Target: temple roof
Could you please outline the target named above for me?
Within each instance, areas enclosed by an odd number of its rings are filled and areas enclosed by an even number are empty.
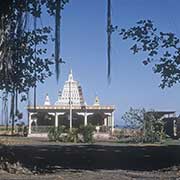
[[[68,77],[64,84],[62,92],[59,89],[58,98],[58,99],[54,105],[51,105],[50,100],[48,94],[46,94],[45,103],[44,101],[44,106],[36,106],[36,110],[45,110],[47,109],[51,111],[58,110],[58,111],[70,109],[70,102],[72,106],[72,109],[77,110],[85,110],[83,109],[90,110],[104,110],[113,111],[115,110],[115,106],[106,106],[100,105],[99,98],[97,95],[96,97],[93,105],[87,105],[87,104],[84,99],[82,89],[78,81],[76,81],[73,79],[73,75],[72,68],[69,73]],[[28,110],[33,111],[34,107],[28,107]]]
[[[113,112],[115,110],[115,106],[111,105],[112,106],[101,106],[103,105],[99,106],[88,105],[84,106],[83,106],[76,105],[72,106],[73,111],[82,111],[86,110],[87,112],[90,111],[97,111],[101,110],[104,111],[104,110],[109,112]],[[35,111],[47,111],[45,110],[52,111],[57,111],[61,112],[62,111],[69,110],[69,105],[52,105],[50,106],[36,106],[36,108],[35,110],[34,107],[35,106],[31,106],[27,108],[30,112],[32,111],[33,113],[34,109]]]

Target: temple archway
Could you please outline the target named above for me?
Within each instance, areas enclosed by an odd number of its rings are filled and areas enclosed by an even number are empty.
[[[36,116],[37,118],[37,126],[54,126],[55,122],[55,120],[54,116],[50,115],[46,112],[38,112]]]
[[[96,113],[92,114],[94,115],[89,115],[87,119],[88,124],[91,124],[95,126],[103,126],[104,124],[104,119],[108,116],[103,113],[99,112]]]
[[[84,117],[81,115],[76,114],[78,113],[73,113],[72,116],[72,126],[73,128],[77,128],[81,126],[82,125],[84,125]],[[67,128],[71,127],[70,126],[69,113],[65,113],[64,115],[59,115],[58,118],[58,126],[65,126]]]

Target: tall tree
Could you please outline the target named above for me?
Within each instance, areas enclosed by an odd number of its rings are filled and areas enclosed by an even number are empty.
[[[142,131],[143,133],[144,134],[140,136],[142,137],[138,137],[140,141],[147,142],[152,142],[161,141],[165,136],[164,128],[164,124],[165,124],[162,118],[162,114],[153,110],[149,111],[147,111],[143,108],[144,109],[138,109],[130,108],[130,110],[123,115],[122,118],[125,122],[127,126],[133,129],[138,129]]]
[[[27,28],[27,24],[29,17],[33,17],[38,18],[42,17],[42,8],[46,8],[48,13],[52,16],[54,15],[56,18],[55,24],[58,30],[60,29],[58,19],[60,22],[60,16],[55,14],[60,13],[60,9],[64,7],[68,0],[50,0],[40,0],[36,1],[28,0],[14,0],[2,3],[2,6],[0,6],[0,83],[0,90],[1,90],[11,95],[11,109],[10,113],[12,118],[12,132],[14,127],[14,119],[18,112],[17,104],[19,94],[27,93],[29,89],[36,86],[36,82],[40,82],[43,83],[46,78],[52,74],[50,66],[53,62],[48,58],[44,58],[47,51],[45,46],[48,42],[49,34],[53,29],[49,27],[40,27],[32,29],[31,26]],[[60,58],[60,50],[58,50],[60,47],[56,45],[58,43],[55,43],[56,53]],[[61,37],[56,35],[61,32],[59,31],[55,35],[55,39]],[[55,62],[57,62],[57,58],[55,58]],[[59,66],[59,62],[55,64]],[[54,42],[59,42],[59,39]],[[55,72],[59,73],[58,71]]]
[[[131,107],[128,112],[124,112],[126,113],[122,116],[122,120],[124,120],[127,127],[129,127],[135,129],[143,129],[144,123],[144,113],[146,112],[144,108],[142,109],[135,109]]]

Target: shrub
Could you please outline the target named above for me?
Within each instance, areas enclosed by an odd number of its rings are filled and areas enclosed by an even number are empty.
[[[65,133],[65,127],[63,126],[59,127],[51,127],[48,132],[48,137],[50,141],[61,141],[61,138],[63,138],[62,135],[62,133]]]
[[[143,141],[144,143],[148,143],[161,142],[163,138],[164,140],[165,137],[165,133],[157,131],[158,132],[154,131],[147,131],[143,137]]]
[[[17,131],[19,135],[22,135],[23,133],[24,127],[24,123],[18,123],[20,124],[16,124],[17,128]]]
[[[86,126],[80,126],[79,133],[80,134],[83,136],[83,142],[86,143],[92,143],[93,141],[93,134],[95,130],[95,127],[93,125],[89,124]]]
[[[23,132],[23,136],[26,137],[28,136],[28,127],[26,126],[24,126]]]
[[[72,128],[72,130],[68,132],[67,139],[68,142],[74,142],[75,143],[79,142],[78,135],[78,129],[76,128]]]
[[[82,126],[79,128],[72,128],[72,130],[71,131],[67,131],[64,126],[58,127],[51,127],[48,132],[48,137],[50,141],[70,142],[78,143],[79,142],[92,143],[93,141],[93,132],[95,131],[95,127],[92,125],[90,124],[86,126]]]
[[[126,133],[124,129],[119,130],[117,131],[118,130],[114,131],[114,136],[118,139],[125,138],[126,137]]]
[[[101,126],[99,131],[101,132],[105,132],[105,133],[109,131],[110,130],[109,127],[105,126]]]

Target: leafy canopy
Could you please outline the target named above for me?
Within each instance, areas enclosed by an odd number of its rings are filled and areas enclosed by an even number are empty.
[[[142,129],[144,122],[144,113],[146,112],[145,109],[135,109],[131,107],[128,112],[124,112],[126,113],[122,116],[122,121],[123,119],[126,124],[126,126],[131,128],[135,129],[139,128]]]
[[[46,58],[45,56],[47,51],[46,45],[50,39],[50,34],[53,29],[50,27],[45,26],[37,27],[37,20],[41,18],[45,9],[49,14],[51,16],[56,16],[57,11],[57,2],[61,3],[60,9],[63,9],[68,0],[41,0],[37,1],[31,0],[8,0],[2,3],[0,7],[0,83],[0,89],[8,93],[13,93],[13,95],[16,90],[19,93],[28,92],[30,88],[36,86],[36,83],[40,82],[43,83],[45,79],[51,75],[50,65],[53,63],[52,60],[55,56]],[[59,41],[57,47],[55,48],[59,48]],[[32,26],[32,22],[34,23]],[[59,19],[60,22],[60,16]]]
[[[160,87],[163,88],[167,87],[171,87],[175,84],[180,82],[180,40],[174,33],[170,32],[166,33],[162,32],[159,32],[154,26],[153,22],[150,20],[142,20],[138,22],[137,21],[137,25],[128,29],[118,29],[119,35],[123,37],[121,38],[124,40],[130,39],[134,42],[130,49],[133,53],[134,54],[136,54],[142,52],[146,53],[147,58],[146,58],[142,61],[144,65],[147,65],[152,62],[154,63],[153,70],[156,73],[160,74],[161,78],[161,80]]]

